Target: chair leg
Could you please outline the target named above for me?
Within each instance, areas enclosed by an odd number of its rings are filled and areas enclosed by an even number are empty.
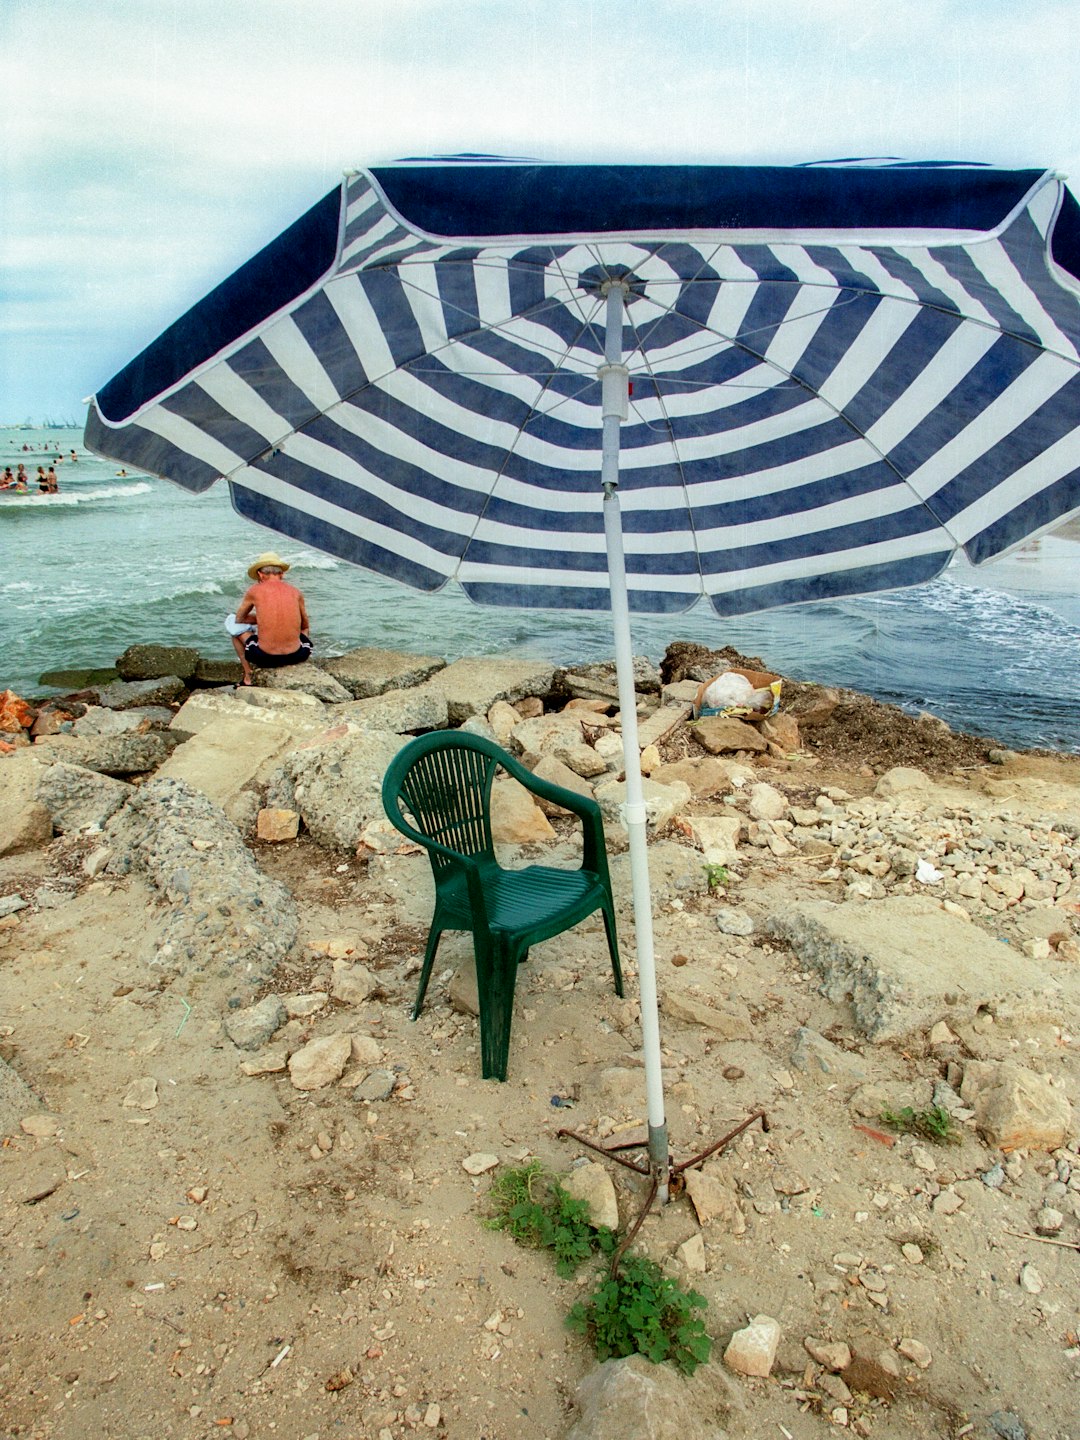
[[[624,998],[624,987],[617,939],[614,912],[607,904],[601,907],[614,977],[616,995],[620,998]]]
[[[421,1012],[439,943],[443,932],[441,927],[437,928],[433,925],[429,933],[417,995],[411,1018],[415,1021]]]
[[[474,948],[476,961],[481,1043],[482,1077],[506,1081],[516,976],[520,955],[501,938],[484,936],[474,933]]]

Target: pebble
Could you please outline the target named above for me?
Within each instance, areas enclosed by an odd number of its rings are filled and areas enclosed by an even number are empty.
[[[752,918],[746,913],[727,908],[721,908],[716,912],[715,919],[716,924],[722,933],[739,936],[748,936],[753,934],[755,927]]]
[[[462,1162],[462,1167],[469,1175],[478,1176],[495,1168],[499,1163],[499,1157],[491,1153],[477,1152],[465,1158]]]
[[[921,1248],[913,1242],[905,1242],[901,1248],[901,1252],[906,1260],[915,1266],[924,1262],[924,1254]]]
[[[46,1114],[34,1114],[20,1119],[20,1128],[26,1134],[38,1138],[50,1137],[58,1134],[62,1124],[57,1117]]]
[[[812,1359],[827,1370],[837,1372],[844,1370],[851,1362],[852,1356],[850,1348],[846,1343],[839,1341],[826,1341],[818,1340],[813,1337],[805,1337],[803,1341],[804,1348]]]
[[[1035,1219],[1035,1229],[1038,1234],[1045,1235],[1056,1235],[1062,1228],[1065,1217],[1062,1211],[1050,1206],[1044,1206],[1038,1212]]]
[[[956,1214],[963,1206],[964,1202],[962,1197],[951,1191],[944,1191],[934,1198],[931,1208],[935,1214],[948,1216]]]
[[[1003,1186],[1006,1177],[1004,1169],[1001,1163],[997,1163],[981,1175],[982,1183],[990,1189],[999,1189]]]
[[[157,1082],[153,1077],[141,1077],[132,1083],[124,1097],[122,1104],[127,1108],[136,1108],[144,1110],[155,1108],[159,1101]]]
[[[921,1369],[927,1369],[932,1364],[932,1353],[926,1345],[914,1338],[904,1338],[899,1343],[897,1347],[899,1354],[913,1363]]]
[[[764,1378],[770,1374],[774,1361],[781,1334],[779,1323],[772,1317],[762,1314],[754,1317],[748,1326],[735,1331],[724,1353],[724,1363],[732,1370],[739,1374]]]
[[[1040,1294],[1044,1287],[1044,1282],[1038,1270],[1028,1262],[1021,1267],[1019,1274],[1019,1283],[1022,1289],[1029,1294],[1036,1295]]]

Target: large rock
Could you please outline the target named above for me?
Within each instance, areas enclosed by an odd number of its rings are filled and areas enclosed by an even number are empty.
[[[290,1079],[294,1087],[301,1090],[312,1090],[324,1088],[341,1077],[351,1057],[352,1041],[348,1033],[314,1038],[290,1057],[288,1063]]]
[[[531,793],[515,780],[507,778],[495,781],[492,789],[491,806],[492,835],[496,843],[519,845],[542,844],[555,839],[556,833]]]
[[[803,964],[821,972],[825,996],[837,1003],[851,1002],[859,1031],[877,1042],[926,1031],[942,1016],[942,996],[950,996],[946,1017],[954,1024],[972,1021],[983,1006],[1000,1016],[1021,1021],[1060,1019],[1062,1005],[1061,982],[1023,961],[1018,953],[923,896],[898,896],[858,905],[819,901],[792,905],[772,915],[767,923],[774,934],[790,942]]]
[[[735,813],[730,815],[710,816],[695,816],[688,819],[692,838],[703,853],[704,862],[709,865],[731,865],[738,859],[738,843],[745,831],[745,821],[741,815]],[[676,767],[664,767],[668,770]]]
[[[194,679],[201,685],[240,685],[242,680],[242,667],[238,659],[225,660],[201,657],[197,665]]]
[[[38,785],[37,798],[50,814],[52,826],[61,834],[76,832],[92,826],[103,827],[107,821],[125,803],[133,788],[127,783],[79,766],[58,763],[45,768]]]
[[[687,784],[694,799],[699,800],[729,792],[732,788],[734,779],[749,771],[737,762],[722,760],[713,756],[687,758],[661,766],[652,772],[651,778],[660,783],[667,784],[677,781]]]
[[[174,712],[169,706],[147,705],[119,711],[97,706],[86,706],[84,713],[73,722],[72,733],[79,737],[114,735],[147,731],[171,726],[174,719]]]
[[[187,690],[184,681],[175,674],[162,677],[136,681],[118,681],[98,689],[99,704],[110,709],[123,710],[143,706],[167,705],[183,696]]]
[[[681,724],[690,717],[692,710],[690,706],[682,704],[665,705],[640,722],[638,726],[638,743],[641,750],[652,744],[658,744],[667,737]]]
[[[917,768],[898,766],[889,770],[882,775],[875,786],[875,795],[884,798],[920,794],[931,789],[932,785],[928,775]]]
[[[707,1171],[693,1169],[685,1172],[685,1187],[699,1224],[704,1227],[714,1227],[737,1236],[745,1234],[746,1222],[733,1185],[721,1176]]]
[[[349,730],[287,754],[269,782],[268,804],[298,810],[307,829],[319,843],[330,848],[355,851],[368,824],[384,819],[380,788],[387,768],[404,743],[400,736],[389,732]]]
[[[171,755],[184,738],[181,731],[159,730],[86,736],[58,734],[43,738],[36,744],[50,758],[70,766],[80,766],[104,775],[118,776],[140,774],[158,769]]]
[[[20,1120],[43,1109],[41,1100],[18,1074],[0,1057],[0,1137],[10,1137],[19,1134]]]
[[[322,668],[343,686],[355,700],[381,695],[390,690],[409,688],[421,685],[446,666],[446,660],[436,657],[415,655],[405,652],[372,648],[361,648],[322,662]]]
[[[616,666],[613,660],[578,667],[574,670],[557,670],[554,676],[554,688],[558,694],[573,698],[602,699],[615,704],[619,703]],[[660,674],[655,665],[646,656],[633,656],[633,678],[635,691],[644,694],[656,694],[661,688]]]
[[[971,1061],[965,1067],[960,1097],[973,1108],[976,1126],[989,1143],[1003,1150],[1027,1149],[1051,1152],[1065,1145],[1071,1133],[1072,1112],[1069,1100],[1049,1079],[1017,1064]]]
[[[175,779],[156,777],[135,790],[124,807],[107,824],[104,841],[112,851],[109,873],[144,872],[161,900],[160,943],[151,959],[164,972],[215,974],[237,987],[255,987],[270,976],[295,943],[299,922],[295,903],[285,887],[263,874],[236,829],[221,810],[206,797]],[[146,927],[152,944],[153,927]]]
[[[228,1013],[224,1021],[225,1032],[234,1045],[240,1049],[254,1051],[266,1044],[286,1021],[287,1017],[286,1007],[280,996],[271,993],[256,1004]]]
[[[605,1227],[615,1231],[619,1226],[619,1214],[615,1187],[605,1167],[598,1162],[588,1162],[571,1171],[562,1183],[568,1194],[587,1205],[591,1224],[596,1228]]]
[[[524,763],[534,769],[544,758],[557,760],[579,776],[587,779],[608,773],[608,764],[584,738],[579,713],[560,713],[541,716],[521,721],[512,734],[512,747],[522,756]]]
[[[304,692],[241,687],[235,690],[219,691],[204,690],[194,692],[176,713],[171,723],[174,728],[194,736],[219,719],[282,726],[298,737],[308,737],[325,729],[330,722],[325,705],[315,697]]]
[[[71,692],[91,690],[96,692],[99,688],[110,684],[119,678],[117,669],[111,668],[92,668],[59,670],[44,672],[38,678],[39,684]]]
[[[748,1011],[745,1006],[728,1002],[721,1002],[714,1005],[697,996],[673,991],[668,987],[663,993],[661,1007],[665,1014],[673,1019],[702,1027],[726,1040],[750,1040],[753,1033]]]
[[[449,724],[455,727],[474,715],[486,715],[496,701],[501,700],[514,703],[527,697],[547,695],[552,687],[553,667],[542,662],[494,657],[457,660],[439,671],[424,683],[423,688],[446,698]]]
[[[253,686],[284,692],[298,692],[309,695],[325,703],[338,703],[347,701],[352,698],[349,691],[319,665],[311,660],[299,664],[268,669],[253,669]]]
[[[593,787],[585,778],[579,775],[553,756],[545,756],[533,767],[533,774],[538,778],[561,787],[585,798],[593,798]],[[569,813],[565,808],[545,799],[537,798],[537,802],[544,813],[549,815]]]
[[[799,749],[801,741],[798,722],[793,716],[782,711],[760,721],[759,732],[765,740],[776,745],[784,752],[793,752]]]
[[[724,1354],[724,1364],[741,1375],[765,1378],[771,1373],[781,1333],[780,1326],[776,1320],[766,1315],[756,1315],[749,1325],[734,1332]]]
[[[681,1377],[672,1365],[655,1364],[640,1354],[605,1362],[584,1377],[575,1396],[581,1416],[566,1434],[565,1440],[723,1440],[727,1432],[719,1427],[730,1414],[742,1411],[745,1403],[733,1392],[733,1384],[716,1365],[702,1365],[691,1378]]]
[[[154,680],[172,676],[185,680],[194,677],[199,659],[199,652],[192,647],[151,644],[137,644],[129,647],[116,661],[116,670],[122,680],[127,681]]]
[[[767,743],[754,726],[732,717],[714,716],[700,719],[690,728],[705,750],[712,754],[743,751],[760,752],[767,750]]]
[[[0,757],[0,855],[24,851],[48,842],[52,837],[52,821],[48,810],[37,798],[38,787],[45,768],[37,754],[38,746],[21,748],[12,754]]]
[[[649,779],[642,779],[642,789],[647,825],[652,829],[658,829],[683,810],[690,800],[689,788],[680,781],[666,786]],[[609,781],[596,789],[595,796],[605,819],[611,822],[623,823],[623,809],[626,799],[626,781]]]

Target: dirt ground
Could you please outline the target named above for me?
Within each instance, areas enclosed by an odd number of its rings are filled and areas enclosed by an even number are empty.
[[[508,1082],[480,1081],[477,1020],[450,1007],[448,978],[471,954],[464,936],[445,939],[423,1016],[409,1019],[430,908],[430,884],[422,855],[356,861],[300,840],[256,849],[260,864],[297,897],[304,944],[273,985],[291,998],[329,990],[334,956],[363,950],[380,987],[362,1006],[327,1005],[292,1021],[274,1045],[338,1031],[374,1038],[395,1081],[389,1099],[359,1100],[360,1066],[323,1091],[297,1091],[285,1072],[249,1075],[222,1027],[228,984],[165,977],[147,964],[159,902],[137,878],[88,877],[81,867],[89,842],[64,841],[0,861],[0,894],[20,893],[33,902],[0,932],[0,1053],[44,1101],[50,1122],[5,1140],[0,1155],[1,1324],[0,1431],[7,1440],[223,1436],[377,1440],[431,1434],[458,1440],[557,1440],[575,1420],[574,1390],[596,1361],[564,1316],[594,1276],[559,1280],[549,1259],[482,1225],[491,1175],[468,1175],[464,1159],[489,1152],[505,1167],[534,1157],[563,1172],[585,1151],[558,1129],[638,1134],[645,1104],[638,1035],[635,1001],[615,998],[598,920],[537,948],[519,977]],[[710,993],[748,1006],[753,1038],[728,1042],[666,1016],[662,1025],[672,1150],[685,1159],[763,1108],[771,1128],[750,1127],[724,1152],[746,1215],[745,1234],[705,1229],[706,1272],[688,1275],[675,1253],[700,1228],[685,1196],[646,1217],[639,1243],[707,1298],[715,1373],[729,1334],[759,1312],[776,1317],[784,1336],[769,1380],[718,1379],[710,1434],[812,1438],[846,1427],[876,1438],[994,1436],[991,1412],[1017,1412],[1032,1440],[1078,1440],[1077,1248],[1034,1241],[1032,1219],[1055,1161],[1036,1155],[1015,1162],[1008,1205],[976,1180],[998,1159],[969,1129],[923,1173],[906,1138],[891,1147],[858,1125],[834,1086],[810,1084],[789,1065],[795,1029],[808,1025],[860,1060],[871,1077],[925,1105],[946,1061],[927,1046],[870,1045],[856,1034],[849,1004],[827,1001],[795,957],[761,932],[738,942],[717,932],[714,912],[734,896],[666,883],[679,867],[678,841],[657,841],[656,943],[661,991],[673,965],[696,967]],[[795,796],[835,783],[864,794],[885,766],[910,762],[978,792],[1023,798],[1031,782],[1080,788],[1080,757],[1029,754],[991,766],[987,746],[842,691],[833,721],[807,730],[801,755],[762,775]],[[901,1359],[893,1397],[860,1391],[841,1407],[801,1344],[806,1335],[845,1341],[870,1357],[914,1337],[930,1350],[927,1368]],[[751,852],[735,900],[759,921],[779,899],[823,895],[817,866]],[[927,1183],[976,1182],[964,1215],[942,1219],[930,1213]],[[640,1206],[641,1182],[612,1166],[624,1224]],[[1067,1047],[1076,1082],[1076,1017],[1065,1017],[1055,1045]],[[635,994],[632,928],[621,918],[624,957]],[[1016,1283],[1024,1263],[1038,1266],[1041,1294]],[[1032,1038],[1002,1033],[996,1041],[1006,1055]]]

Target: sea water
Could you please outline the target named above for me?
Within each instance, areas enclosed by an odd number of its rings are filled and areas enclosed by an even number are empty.
[[[293,563],[289,578],[305,592],[317,649],[325,655],[365,645],[445,656],[513,653],[563,664],[611,658],[611,624],[603,614],[480,607],[451,586],[436,596],[424,595],[289,541],[234,514],[224,483],[201,497],[85,453],[79,429],[0,429],[0,467],[23,460],[31,476],[60,456],[58,496],[0,494],[0,689],[41,694],[38,676],[51,669],[109,666],[128,645],[145,642],[188,644],[213,657],[233,655],[222,621],[249,585],[245,568],[262,550],[277,549]],[[1080,548],[1071,540],[1049,535],[1008,558],[977,569],[959,563],[934,582],[909,590],[773,611],[735,621],[720,619],[705,602],[681,617],[633,617],[634,651],[658,661],[672,640],[693,640],[715,648],[732,645],[790,677],[852,687],[915,711],[928,710],[956,728],[994,737],[1009,745],[1080,751]]]

